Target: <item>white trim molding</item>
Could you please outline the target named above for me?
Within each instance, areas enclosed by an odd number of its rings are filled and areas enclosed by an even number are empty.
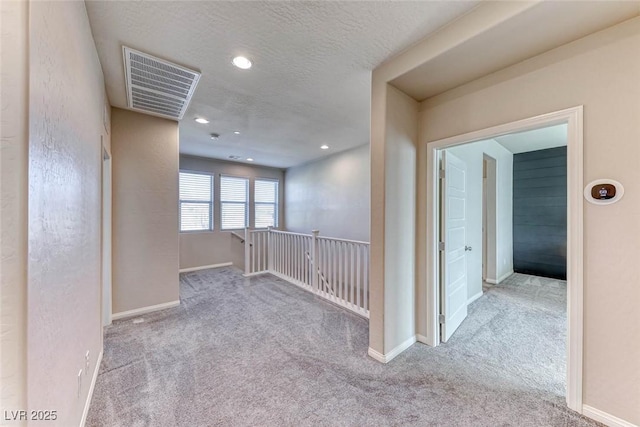
[[[416,334],[416,341],[421,343],[429,345],[428,338],[425,336],[420,334]]]
[[[416,336],[412,336],[397,346],[389,352],[385,354],[381,354],[381,353],[375,350],[370,347],[368,349],[368,355],[374,359],[382,363],[388,363],[401,353],[416,343]]]
[[[149,313],[161,310],[175,307],[180,305],[180,300],[177,300],[169,302],[140,308],[117,313],[113,314],[112,320],[117,320],[140,315]]]
[[[226,263],[221,263],[217,264],[209,265],[194,267],[179,269],[179,273],[183,273],[210,269],[225,267],[234,265],[233,264],[232,262],[224,262]]]
[[[629,422],[612,415],[600,410],[587,405],[583,405],[582,410],[583,415],[597,421],[602,423],[609,427],[638,427],[638,426]]]
[[[421,329],[426,331],[426,342],[430,345],[439,345],[439,326],[438,322],[440,294],[439,285],[440,270],[438,244],[439,215],[438,204],[439,192],[437,175],[438,171],[439,150],[472,142],[484,140],[516,132],[521,132],[561,124],[567,124],[567,219],[568,223],[567,246],[567,383],[566,401],[569,408],[581,414],[583,407],[582,403],[583,381],[583,247],[583,187],[583,106],[578,106],[563,110],[426,143],[427,187],[427,262],[425,268],[425,274],[427,278],[425,296],[426,317]],[[498,283],[506,277],[500,277]]]
[[[274,272],[271,272],[267,270],[264,270],[262,271],[250,273],[242,273],[243,277],[251,277],[265,274],[270,273],[275,275]],[[285,280],[290,281],[289,279],[285,279],[284,276],[280,278],[282,278]]]
[[[485,281],[486,282],[490,284],[497,285],[504,281],[505,280],[509,277],[515,273],[513,272],[515,271],[511,270],[496,280],[494,279],[486,278]]]
[[[86,401],[84,407],[83,413],[80,424],[80,427],[84,427],[85,426],[92,398],[100,367],[103,356],[103,351],[100,351],[95,365],[91,383]]]

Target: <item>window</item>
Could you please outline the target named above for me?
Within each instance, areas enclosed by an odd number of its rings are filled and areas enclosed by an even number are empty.
[[[179,177],[180,220],[180,231],[194,231],[213,230],[213,176],[208,174],[203,174],[180,172]]]
[[[248,226],[248,186],[249,180],[246,178],[242,178],[225,176],[221,176],[220,180],[221,218],[221,230],[240,229]]]
[[[278,181],[270,180],[255,180],[255,228],[266,228],[271,226],[276,227],[278,226]]]

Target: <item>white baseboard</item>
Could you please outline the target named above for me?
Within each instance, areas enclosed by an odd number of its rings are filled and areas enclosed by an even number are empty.
[[[182,273],[197,271],[208,269],[211,269],[229,266],[233,265],[233,263],[231,262],[224,262],[226,263],[221,263],[217,264],[194,267],[179,269],[179,272]]]
[[[506,273],[498,279],[498,284],[510,277],[510,276],[514,274],[514,272],[515,271],[511,270],[510,271]]]
[[[467,303],[468,305],[472,303],[481,297],[482,297],[483,293],[481,290],[480,292],[470,298],[469,298]]]
[[[416,341],[424,344],[429,346],[433,346],[432,345],[429,340],[428,337],[425,336],[420,334],[416,334]]]
[[[84,427],[86,422],[92,398],[100,367],[103,356],[103,351],[100,351],[95,365],[94,372],[92,376],[92,379],[87,398],[85,404],[80,424],[80,427]]]
[[[638,426],[607,413],[598,409],[591,407],[587,405],[583,405],[582,410],[582,414],[585,416],[602,423],[610,427],[638,427]]]
[[[386,354],[382,354],[375,350],[369,347],[368,351],[368,355],[374,359],[382,363],[387,363],[389,362],[401,353],[413,345],[416,341],[416,336],[413,336],[403,342]]]
[[[485,282],[496,285],[501,283],[503,281],[515,273],[513,272],[515,271],[511,270],[496,280],[496,279],[485,278]]]
[[[271,273],[267,270],[263,270],[263,271],[246,274],[243,273],[243,277],[249,277]],[[287,280],[289,279],[284,279]],[[272,272],[271,274],[273,274]]]
[[[387,363],[385,356],[377,351],[369,347],[368,350],[368,355],[377,361],[383,363]]]
[[[112,320],[117,320],[149,313],[152,312],[178,306],[180,304],[180,300],[144,307],[137,309],[130,310],[118,313],[114,313],[112,316]]]

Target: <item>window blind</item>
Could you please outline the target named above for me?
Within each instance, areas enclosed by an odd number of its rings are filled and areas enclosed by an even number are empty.
[[[266,228],[271,226],[276,227],[278,226],[278,181],[270,180],[257,180],[255,182],[254,196],[255,210],[255,228]]]
[[[213,229],[213,176],[208,174],[202,174],[179,172],[179,179],[180,219],[180,231],[200,231]]]
[[[249,180],[246,178],[242,178],[225,176],[221,176],[220,180],[221,218],[221,229],[225,230],[245,228],[248,224],[248,186]]]

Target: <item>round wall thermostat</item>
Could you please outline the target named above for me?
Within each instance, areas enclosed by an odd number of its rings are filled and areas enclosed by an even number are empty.
[[[591,182],[584,188],[584,196],[588,202],[595,204],[602,205],[611,204],[616,202],[621,199],[624,193],[624,188],[619,182],[611,179],[600,179]]]

